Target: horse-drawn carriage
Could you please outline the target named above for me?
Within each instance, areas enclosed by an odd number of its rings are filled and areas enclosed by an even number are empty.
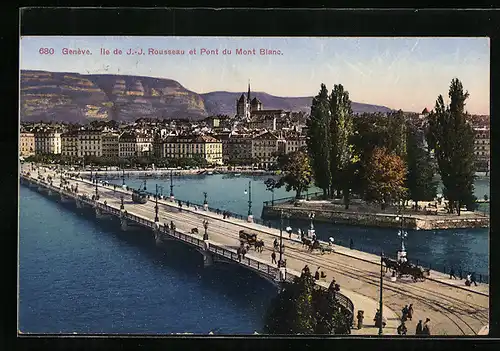
[[[240,230],[239,233],[240,242],[247,244],[251,246],[254,246],[257,240],[257,234],[255,233],[251,233],[247,231],[243,230]]]
[[[414,282],[421,281],[425,280],[424,270],[419,266],[410,263],[406,261],[396,260],[389,258],[385,257],[382,259],[386,269],[386,273],[389,269],[400,277],[405,276],[410,276]]]
[[[245,230],[240,230],[239,234],[240,244],[243,246],[247,245],[245,246],[249,247],[254,246],[254,250],[262,252],[264,247],[264,243],[263,240],[258,240],[257,238],[257,234],[255,233],[251,233]]]
[[[302,242],[303,246],[308,248],[307,249],[311,252],[315,250],[319,250],[321,254],[330,253],[334,251],[332,247],[328,245],[321,244],[319,240],[312,240],[308,238],[304,237],[303,239],[302,237]]]

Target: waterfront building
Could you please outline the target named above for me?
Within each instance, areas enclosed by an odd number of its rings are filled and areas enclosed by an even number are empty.
[[[21,131],[20,134],[19,148],[20,156],[24,156],[26,157],[30,156],[35,155],[35,134],[31,132],[25,131]]]
[[[222,156],[222,142],[210,136],[204,135],[195,136],[187,135],[181,136],[168,136],[163,144],[164,150],[163,152],[166,158],[188,158],[199,157],[207,161],[208,164],[219,165],[223,165]]]
[[[141,133],[136,133],[136,147],[137,155],[140,156],[151,156],[153,149],[153,137],[152,135],[145,132],[139,132]]]
[[[252,164],[252,135],[248,134],[238,134],[234,132],[220,138],[222,142],[222,150],[223,160],[224,164],[245,165],[249,164],[248,165]]]
[[[78,157],[79,151],[79,144],[78,131],[76,130],[72,130],[61,134],[61,153],[63,156],[72,157]]]
[[[90,156],[94,156],[98,157],[102,156],[102,132],[98,130],[89,129],[85,130],[78,130],[78,156],[81,157]]]
[[[120,134],[118,133],[113,132],[110,132],[102,134],[102,156],[105,157],[112,158],[119,157],[119,140]]]
[[[288,133],[285,136],[286,143],[285,144],[285,152],[286,154],[297,151],[307,146],[306,143],[306,136],[301,134],[293,131]]]
[[[490,127],[477,127],[473,129],[475,133],[474,148],[474,152],[476,159],[476,163],[477,171],[484,172],[489,171],[490,165]]]
[[[136,143],[136,133],[132,131],[127,131],[122,133],[119,137],[119,157],[122,158],[132,157],[137,156]]]
[[[278,136],[273,133],[269,131],[268,131],[256,136],[252,140],[252,158],[255,162],[257,167],[266,169],[276,164],[278,151],[278,146],[279,140]]]
[[[35,154],[61,154],[61,135],[60,131],[47,129],[45,130],[40,130],[35,132]]]

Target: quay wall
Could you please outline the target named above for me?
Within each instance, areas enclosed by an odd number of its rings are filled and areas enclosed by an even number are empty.
[[[279,218],[281,209],[282,210],[298,219],[309,220],[310,213],[315,213],[314,221],[316,221],[340,224],[389,228],[399,228],[402,224],[396,220],[397,215],[393,214],[385,214],[361,212],[355,212],[328,210],[321,207],[298,207],[279,205],[272,206],[264,205],[262,212],[262,218],[265,219]],[[485,217],[453,216],[438,216],[434,219],[405,215],[404,225],[405,229],[430,230],[469,228],[489,228],[489,218]]]

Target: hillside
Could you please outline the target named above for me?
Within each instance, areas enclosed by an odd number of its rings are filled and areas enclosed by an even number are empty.
[[[175,80],[140,76],[114,75],[86,75],[73,73],[21,70],[21,92],[20,96],[22,121],[50,121],[84,123],[98,119],[130,122],[142,117],[199,119],[212,115],[223,114],[234,115],[236,111],[236,101],[242,93],[220,91],[203,94],[199,94],[188,90]],[[279,97],[256,91],[255,95],[262,101],[264,109],[279,109],[309,112],[312,97]],[[391,110],[386,107],[352,102],[354,113],[369,112],[386,112]]]
[[[118,75],[83,75],[75,73],[45,72],[37,71],[21,71],[21,121],[59,121],[84,123],[96,119],[110,119],[124,121],[133,121],[141,117],[178,118],[189,118],[198,119],[207,115],[202,98],[197,94],[186,89],[175,80],[146,77]]]

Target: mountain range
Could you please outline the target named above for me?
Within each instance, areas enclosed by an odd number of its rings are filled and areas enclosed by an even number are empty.
[[[141,117],[154,117],[162,119],[185,119],[198,120],[211,115],[236,115],[236,102],[243,92],[234,92],[218,91],[201,94],[188,90],[175,80],[140,76],[101,74],[87,74],[25,70],[21,70],[20,84],[21,88],[20,101],[21,121],[31,122],[46,121],[78,123],[84,123],[96,120],[114,120],[126,122],[132,122]],[[264,109],[278,109],[309,112],[313,97],[280,97],[261,92],[251,92],[252,97],[256,96],[262,102]],[[352,102],[353,113],[374,112],[389,112],[393,110],[383,106]]]

